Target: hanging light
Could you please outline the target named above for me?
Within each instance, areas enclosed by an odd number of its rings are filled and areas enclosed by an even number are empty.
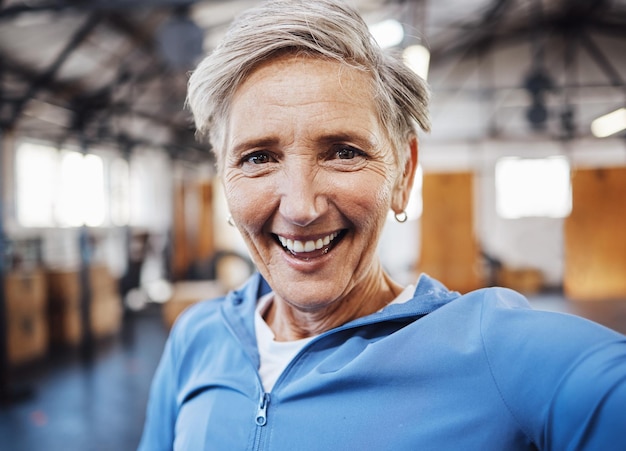
[[[372,35],[381,48],[390,48],[399,45],[404,40],[404,29],[401,23],[394,19],[388,19],[370,26],[369,28]]]
[[[591,129],[592,133],[595,137],[602,138],[615,134],[626,129],[626,108],[622,107],[612,112],[597,118],[591,122]]]
[[[157,32],[157,43],[162,56],[167,64],[174,69],[187,69],[193,66],[197,60],[203,53],[204,31],[189,17],[187,7],[185,6],[176,10],[162,25]]]
[[[422,45],[416,44],[417,45],[412,45],[403,50],[403,55],[404,63],[422,78],[426,81],[428,74],[430,58],[430,53],[428,49]]]

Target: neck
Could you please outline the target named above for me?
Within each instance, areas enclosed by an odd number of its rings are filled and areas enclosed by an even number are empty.
[[[383,308],[401,293],[403,288],[379,268],[375,277],[371,277],[353,288],[348,294],[321,308],[312,310],[304,310],[283,299],[279,295],[275,295],[272,303],[264,315],[264,319],[274,333],[276,341],[291,341],[317,335],[353,320],[373,313]]]

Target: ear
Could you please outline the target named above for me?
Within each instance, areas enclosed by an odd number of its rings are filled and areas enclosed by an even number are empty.
[[[418,165],[418,144],[417,137],[413,136],[408,143],[409,156],[406,162],[403,173],[399,179],[394,191],[392,198],[392,209],[397,215],[406,209],[411,191],[413,186],[415,173]]]

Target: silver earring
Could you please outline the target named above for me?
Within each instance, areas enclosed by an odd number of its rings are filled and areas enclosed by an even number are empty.
[[[227,222],[230,226],[235,227],[235,223],[233,219],[232,215],[229,214],[227,220]]]
[[[408,218],[407,214],[405,210],[404,210],[399,213],[394,213],[394,216],[396,220],[398,223],[402,223],[406,222]]]

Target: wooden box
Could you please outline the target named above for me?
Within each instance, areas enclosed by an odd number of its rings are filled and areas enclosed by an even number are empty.
[[[38,269],[33,271],[16,271],[7,273],[5,277],[6,308],[9,315],[13,312],[24,312],[41,313],[45,311],[47,303],[46,286],[46,282],[44,273]]]
[[[186,309],[192,305],[202,300],[213,299],[224,295],[226,291],[219,281],[206,280],[208,281],[183,281],[174,283],[172,297],[163,305],[162,312],[164,324],[167,328],[171,328],[179,315]]]
[[[82,297],[81,274],[79,270],[56,270],[48,272],[48,292],[50,299],[50,310],[49,308],[51,341],[54,345],[65,346],[75,346],[81,343],[83,336],[83,329],[81,307]],[[89,268],[90,310],[90,329],[95,339],[115,334],[120,330],[122,318],[122,304],[118,289],[117,282],[106,265],[94,265]]]
[[[104,265],[93,265],[90,269],[90,287],[92,296],[97,297],[101,295],[105,295],[110,296],[118,293],[118,288],[116,280],[111,273],[108,267]]]
[[[514,268],[504,267],[497,273],[497,285],[509,288],[524,294],[535,294],[541,291],[544,286],[544,278],[542,273],[540,270],[533,268]]]
[[[45,312],[41,312],[11,311],[8,316],[7,333],[7,346],[8,360],[10,365],[21,365],[40,358],[46,354],[48,346],[48,329]]]
[[[118,295],[112,294],[107,295],[99,294],[92,299],[90,315],[91,329],[95,338],[102,338],[114,335],[120,330],[122,323],[122,306],[121,299]]]
[[[63,310],[69,307],[74,307],[80,304],[81,294],[80,273],[75,270],[50,270],[46,273],[48,300],[52,311],[59,310]]]
[[[76,346],[80,344],[82,340],[82,333],[81,312],[78,304],[61,309],[57,309],[49,312],[49,321],[50,341],[52,345],[61,346]]]

